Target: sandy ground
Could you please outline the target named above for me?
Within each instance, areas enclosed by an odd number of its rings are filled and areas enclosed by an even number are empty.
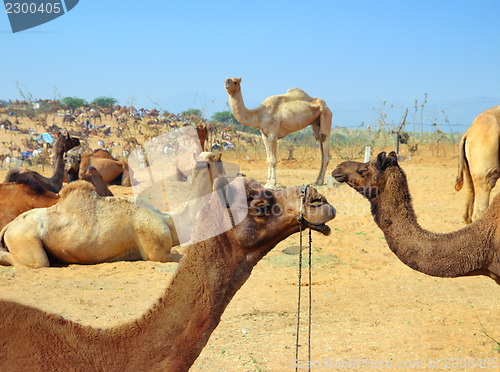
[[[500,304],[498,300],[499,286],[486,277],[448,279],[434,278],[414,271],[400,262],[388,248],[382,234],[370,215],[368,202],[345,185],[318,188],[337,209],[337,218],[329,223],[333,231],[327,238],[313,231],[312,306],[312,331],[311,342],[312,360],[318,362],[313,369],[360,370],[392,366],[401,370],[423,370],[450,369],[455,365],[462,370],[479,370],[479,365],[492,366],[500,357],[499,346],[487,336],[500,340]],[[190,371],[289,371],[294,369],[298,278],[298,254],[290,254],[300,242],[297,234],[282,242],[257,265],[248,281],[232,300],[205,348]],[[0,266],[0,298],[18,301],[87,325],[98,327],[110,327],[136,319],[157,300],[168,284],[177,266],[173,263],[137,262],[116,262],[90,266],[72,265],[68,267],[30,270]],[[447,232],[465,227],[462,221],[464,193],[453,190],[458,160],[451,158],[418,158],[401,163],[407,174],[416,212],[423,227],[436,232]],[[278,168],[278,185],[283,186],[300,185],[314,180],[319,164],[315,159],[280,161]],[[307,358],[307,287],[303,286],[300,354],[301,368]],[[266,166],[264,161],[238,160],[238,164],[245,173],[261,182],[265,182]],[[114,195],[131,195],[131,189],[113,185]],[[340,160],[333,159],[328,174]],[[304,270],[303,281],[308,279]]]

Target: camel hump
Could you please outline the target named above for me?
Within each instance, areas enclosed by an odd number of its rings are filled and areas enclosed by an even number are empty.
[[[13,169],[8,172],[4,182],[17,182],[18,178],[19,180],[20,170],[18,169]]]
[[[60,197],[63,198],[67,197],[68,194],[74,191],[79,190],[85,192],[95,192],[95,188],[92,184],[87,181],[83,180],[79,180],[71,183],[66,186],[62,189],[60,193]]]

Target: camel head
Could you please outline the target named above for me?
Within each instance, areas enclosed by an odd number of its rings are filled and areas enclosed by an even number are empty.
[[[56,149],[61,149],[62,152],[65,153],[75,147],[80,146],[80,142],[78,138],[72,137],[70,135],[68,131],[66,131],[66,135],[59,133],[58,138],[55,145]]]
[[[387,156],[385,152],[381,152],[375,160],[365,163],[353,161],[346,161],[341,163],[333,170],[332,175],[337,181],[346,183],[365,197],[370,200],[375,198],[384,190],[387,180],[385,172],[390,166],[398,166],[397,157],[396,152],[390,152]]]
[[[225,88],[229,94],[232,94],[238,91],[240,91],[241,87],[240,88],[241,78],[227,78],[225,82]]]
[[[302,229],[310,228],[328,236],[332,230],[325,224],[335,217],[335,210],[317,190],[310,186],[304,189],[300,187],[294,187],[278,190],[266,189],[253,179],[244,176],[243,181],[245,190],[247,214],[243,220],[226,233],[230,241],[236,242],[245,253],[255,253],[254,257],[258,260],[273,248],[279,242]],[[242,190],[234,191],[230,183],[224,193],[225,206],[229,205],[234,198],[234,194]],[[216,189],[220,188],[220,184],[216,182]],[[234,210],[233,205],[230,210]]]

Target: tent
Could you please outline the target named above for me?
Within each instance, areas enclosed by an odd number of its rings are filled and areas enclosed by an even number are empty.
[[[53,143],[54,141],[53,137],[48,133],[47,132],[40,135],[35,139],[39,140],[43,140],[45,142],[49,143]]]

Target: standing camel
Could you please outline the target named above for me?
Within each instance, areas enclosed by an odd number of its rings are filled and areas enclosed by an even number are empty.
[[[451,278],[455,277],[483,275],[493,279],[500,285],[500,233],[498,229],[500,222],[500,197],[496,197],[490,209],[472,224],[460,230],[443,234],[434,233],[425,230],[419,225],[414,211],[405,173],[399,166],[395,152],[388,154],[381,152],[375,161],[364,163],[349,161],[339,164],[331,174],[337,181],[346,183],[369,200],[372,214],[376,223],[383,232],[387,243],[392,252],[405,264],[413,269],[431,276]]]
[[[289,188],[277,191],[267,190],[251,179],[243,179],[243,206],[248,209],[248,215],[235,227],[209,239],[197,239],[198,243],[189,246],[168,288],[152,308],[135,321],[111,328],[98,328],[86,327],[53,314],[13,302],[0,301],[0,370],[39,371],[164,371],[173,372],[188,371],[208,341],[211,334],[217,326],[225,309],[235,294],[248,279],[254,266],[281,241],[302,229],[309,227],[328,235],[331,229],[324,224],[335,217],[335,209],[311,186],[303,193],[300,187]],[[199,234],[203,237],[208,224],[231,225],[230,214],[219,198],[219,193],[214,193],[198,216],[195,235]],[[296,218],[301,212],[303,219]],[[227,194],[234,193],[229,188]]]
[[[460,156],[459,171],[455,188],[458,192],[462,187],[465,179],[467,196],[465,212],[463,217],[465,222],[468,224],[480,217],[485,211],[489,204],[490,194],[500,176],[500,105],[489,109],[480,114],[475,118],[470,127],[463,136],[460,143]]]
[[[228,78],[225,82],[225,87],[229,95],[229,101],[235,118],[243,125],[258,128],[261,132],[266,149],[268,168],[268,179],[265,187],[276,188],[277,140],[308,126],[312,126],[314,136],[319,142],[322,155],[321,169],[315,183],[322,186],[330,158],[329,153],[331,124],[332,126],[332,113],[323,100],[318,98],[312,98],[302,90],[297,88],[290,89],[286,94],[272,96],[263,101],[256,109],[247,109],[244,104],[241,92],[241,78]]]
[[[57,193],[61,190],[63,182],[65,169],[64,168],[64,154],[71,149],[80,145],[80,141],[76,138],[71,138],[69,132],[65,136],[60,133],[54,147],[55,163],[53,175],[49,178],[45,177],[34,171],[30,171],[20,172],[17,168],[8,173],[4,182],[10,182],[25,183],[18,180],[21,178],[32,178],[40,184],[45,189],[54,193]]]

